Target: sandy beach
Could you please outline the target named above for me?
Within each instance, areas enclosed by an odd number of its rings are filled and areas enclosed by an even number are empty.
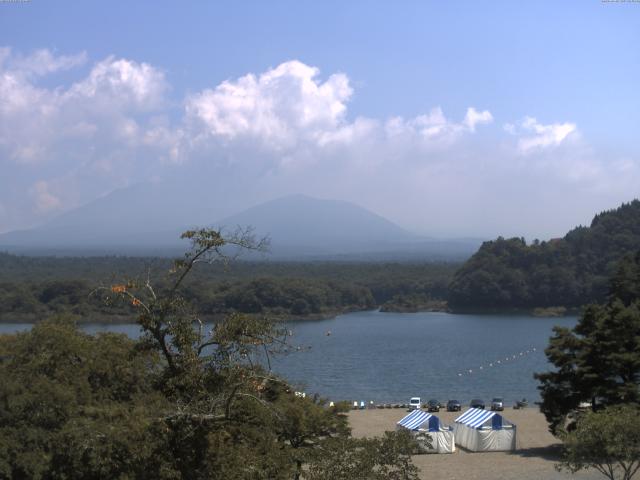
[[[544,479],[598,479],[604,477],[595,470],[584,471],[573,475],[569,473],[556,471],[554,466],[557,461],[559,442],[548,432],[545,417],[535,407],[518,410],[506,409],[503,413],[504,418],[516,424],[518,431],[516,452],[495,452],[473,453],[456,446],[456,452],[452,454],[431,454],[414,456],[413,461],[420,470],[420,478],[433,480],[442,479],[452,480],[511,479],[527,480]],[[396,422],[408,413],[403,409],[374,409],[351,411],[348,416],[355,437],[377,436],[388,430],[394,430]],[[441,411],[438,415],[442,422],[449,424],[460,414]]]

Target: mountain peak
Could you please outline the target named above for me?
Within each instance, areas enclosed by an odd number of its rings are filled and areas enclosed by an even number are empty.
[[[219,221],[217,226],[232,227],[238,225],[251,225],[258,235],[269,235],[274,245],[291,245],[335,249],[339,246],[348,250],[360,247],[374,247],[413,240],[415,236],[388,220],[362,207],[346,201],[321,199],[299,194],[295,194],[271,200]]]

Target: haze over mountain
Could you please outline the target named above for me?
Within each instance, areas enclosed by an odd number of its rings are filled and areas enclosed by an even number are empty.
[[[371,255],[389,258],[424,256],[443,258],[460,258],[469,256],[480,243],[477,239],[439,240],[419,236],[407,231],[385,218],[355,204],[346,201],[319,199],[303,195],[291,195],[266,202],[214,221],[228,207],[220,202],[206,201],[207,194],[191,196],[179,202],[172,201],[171,189],[149,184],[121,190],[62,215],[39,228],[10,232],[0,236],[0,247],[9,251],[25,253],[91,254],[113,253],[122,254],[175,254],[183,250],[187,245],[178,239],[181,231],[198,226],[209,225],[231,231],[239,227],[252,227],[257,237],[269,236],[271,243],[270,257],[277,258],[356,256],[364,259]]]

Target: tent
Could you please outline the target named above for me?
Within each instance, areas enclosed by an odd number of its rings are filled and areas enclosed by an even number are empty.
[[[397,422],[397,429],[406,429],[411,431],[414,435],[422,451],[426,453],[453,453],[455,450],[454,433],[452,427],[441,424],[438,417],[421,410],[415,410]],[[429,442],[431,445],[430,449],[428,446]]]
[[[516,426],[505,420],[502,416],[495,412],[482,409],[471,408],[465,412],[455,420],[454,427],[455,438],[458,445],[475,452],[484,451],[508,451],[516,449]]]

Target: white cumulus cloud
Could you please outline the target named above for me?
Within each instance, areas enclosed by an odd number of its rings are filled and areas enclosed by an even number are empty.
[[[468,109],[463,122],[471,132],[474,132],[476,125],[483,124],[487,124],[493,122],[493,118],[492,113],[486,110],[479,112],[475,108],[471,107]]]
[[[161,107],[168,85],[162,72],[146,63],[139,63],[124,59],[117,59],[111,56],[93,66],[88,77],[74,84],[62,97],[63,101],[90,100],[97,103],[100,107],[104,107],[106,102],[110,102],[111,108],[116,107],[128,110],[147,110]]]
[[[51,52],[40,50],[30,56],[5,59],[0,70],[0,152],[4,152],[6,157],[20,163],[55,162],[61,156],[67,155],[68,142],[72,139],[74,151],[84,150],[84,161],[88,162],[108,152],[95,150],[98,145],[103,149],[117,148],[120,141],[138,136],[139,115],[162,107],[164,94],[167,88],[163,73],[147,64],[110,57],[94,65],[87,77],[74,83],[67,88],[42,88],[28,77],[42,61],[41,74],[50,73],[57,68],[70,68],[79,64],[74,57],[56,57]]]
[[[86,54],[58,55],[48,50],[38,50],[28,55],[16,53],[7,47],[0,50],[0,167],[14,174],[0,177],[0,190],[8,192],[12,186],[26,193],[23,203],[39,215],[46,216],[92,199],[130,181],[138,181],[153,173],[158,161],[170,155],[164,138],[154,141],[159,136],[152,133],[163,123],[157,119],[166,114],[166,96],[169,86],[162,71],[148,64],[120,58],[108,57],[92,65],[88,73],[65,85],[54,87],[43,85],[42,81],[46,76],[61,70],[71,70],[86,63]],[[50,191],[51,181],[68,185],[55,194]]]
[[[407,140],[407,136],[415,140],[421,140],[424,145],[449,145],[465,133],[474,133],[477,125],[490,123],[494,120],[492,114],[487,110],[479,112],[473,107],[468,108],[464,118],[461,122],[456,122],[445,117],[444,113],[440,107],[435,107],[425,114],[418,115],[412,118],[406,119],[399,117],[395,117],[388,120],[385,127],[390,138],[399,137]]]
[[[186,98],[184,123],[174,131],[174,135],[164,134],[160,136],[174,139],[173,157],[182,161],[193,156],[206,156],[219,162],[224,158],[227,162],[246,165],[257,161],[260,169],[300,168],[313,163],[326,163],[336,155],[341,155],[344,162],[362,163],[368,157],[371,163],[379,161],[382,153],[398,148],[405,151],[412,148],[427,151],[451,145],[464,135],[474,133],[477,125],[489,123],[493,120],[491,113],[470,107],[460,123],[447,118],[440,107],[435,107],[428,112],[411,118],[395,117],[386,120],[364,117],[348,118],[348,104],[353,94],[350,79],[344,73],[335,73],[323,78],[317,68],[292,59],[262,73],[251,73],[190,95]]]
[[[538,122],[536,118],[527,116],[522,121],[517,124],[508,123],[503,126],[504,130],[509,134],[519,136],[518,143],[518,150],[523,154],[527,154],[537,150],[541,150],[552,147],[557,147],[562,143],[573,133],[577,131],[576,124],[567,122],[563,123],[556,123],[545,125]]]
[[[249,74],[238,79],[225,81],[213,89],[208,89],[188,97],[186,101],[186,116],[188,121],[202,129],[202,133],[226,139],[251,137],[275,148],[288,148],[302,141],[319,140],[327,131],[333,131],[343,122],[347,107],[346,103],[353,94],[347,76],[343,74],[333,74],[324,82],[318,80],[319,70],[298,61],[288,61],[259,75]]]

